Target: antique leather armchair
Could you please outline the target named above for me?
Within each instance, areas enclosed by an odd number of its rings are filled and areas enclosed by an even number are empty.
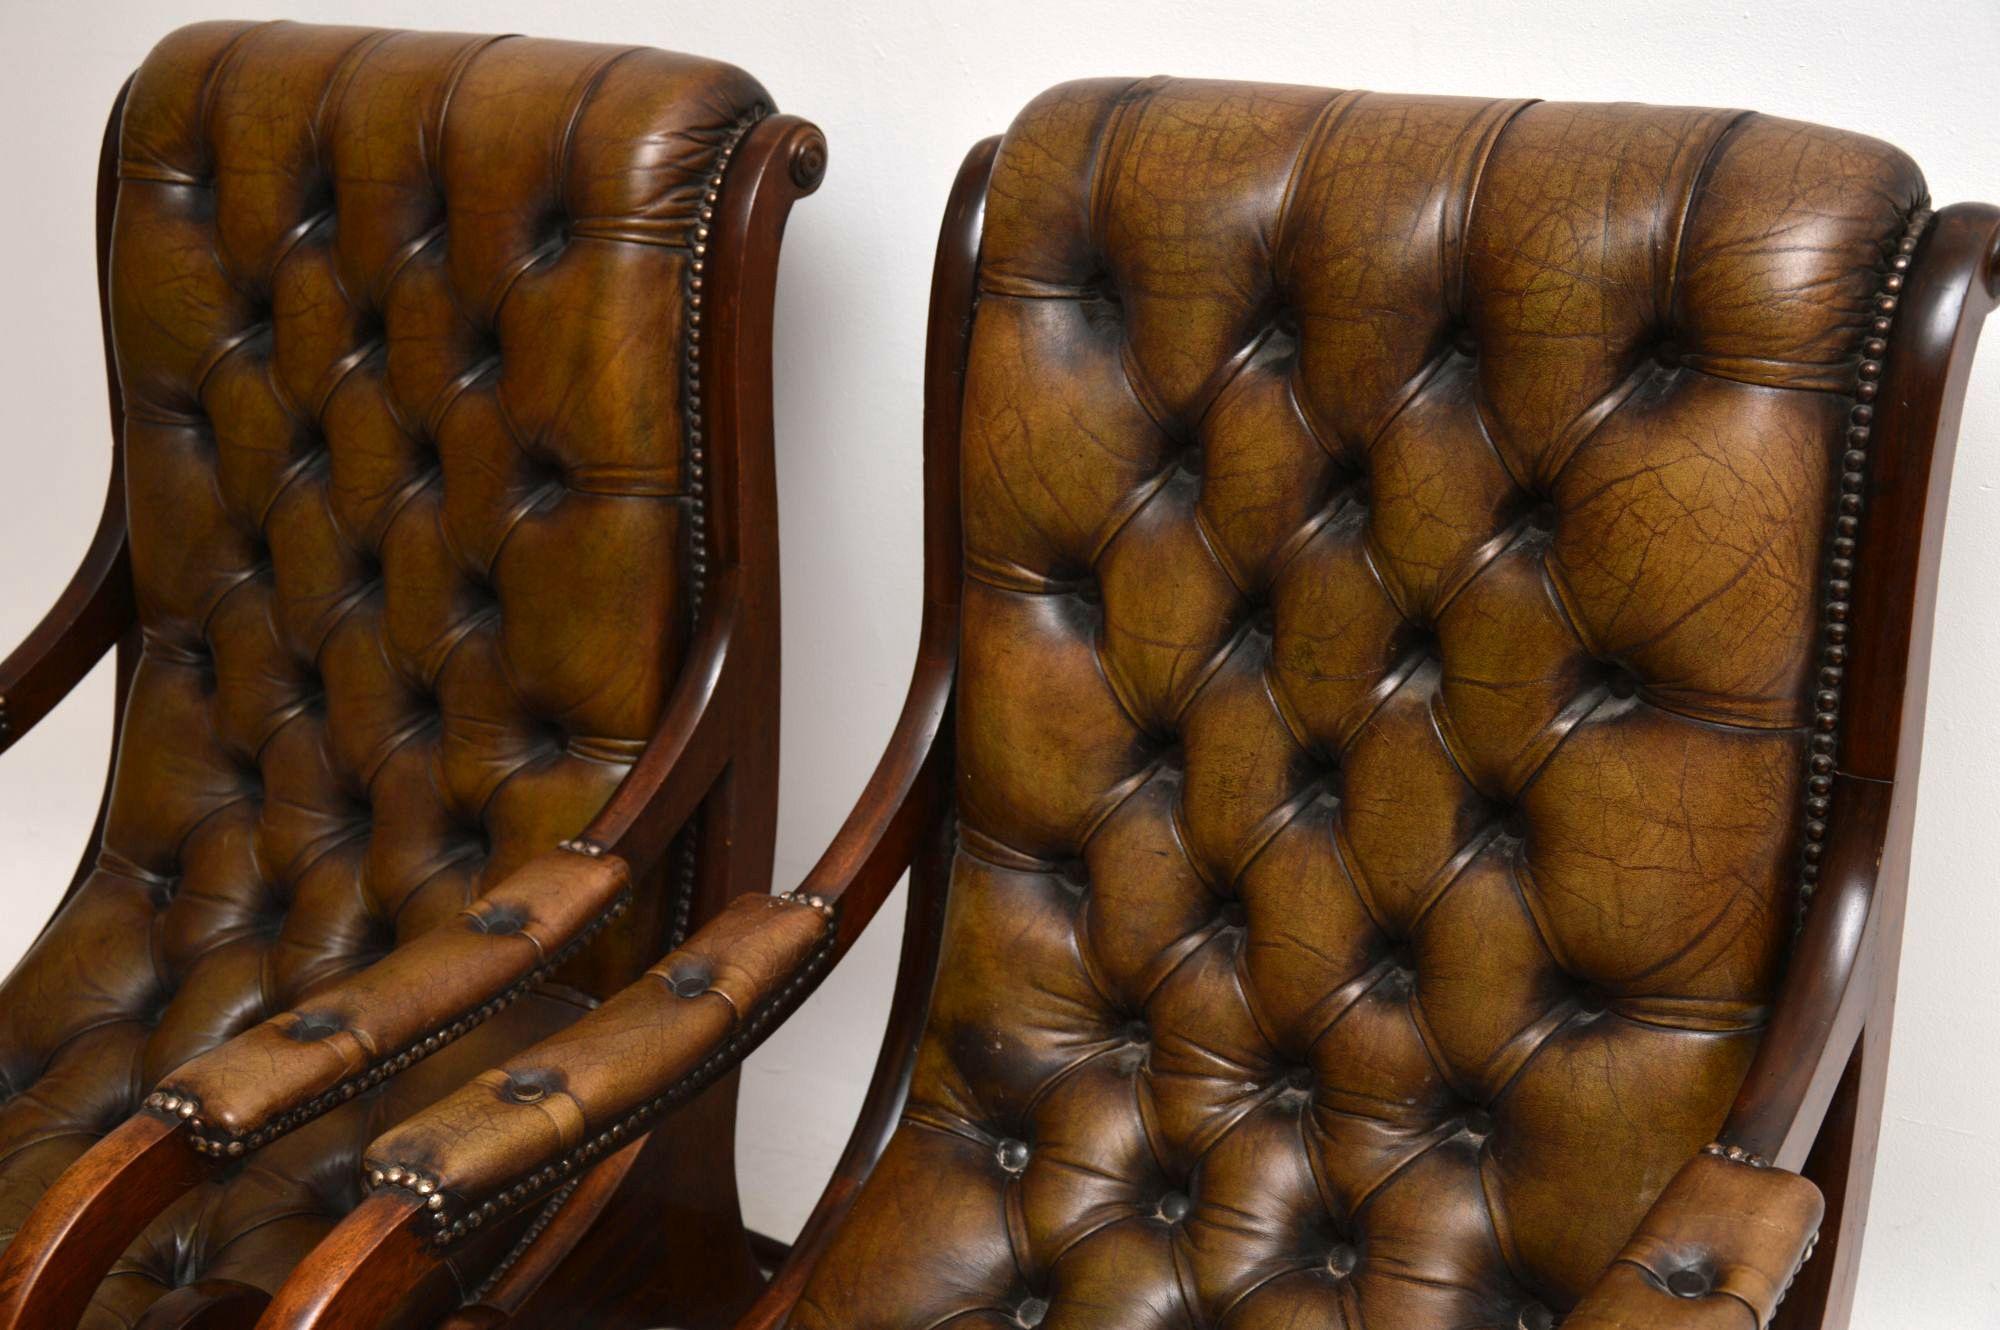
[[[379,1137],[366,1151],[373,1193],[294,1274],[260,1325],[371,1325],[431,1265],[591,1169],[739,1060],[852,942],[906,866],[912,886],[897,995],[871,1092],[827,1191],[740,1330],[882,1326],[1347,1326],[1394,1330],[1765,1326],[1794,1280],[1785,1325],[1845,1325],[1867,1196],[1897,960],[1937,555],[1965,367],[1995,290],[1995,208],[1932,210],[1907,158],[1858,135],[1732,111],[1443,99],[1151,79],[1059,86],[966,159],[939,242],[927,368],[925,623],[908,707],[871,784],[826,855],[796,892],[739,898],[626,993]],[[593,1325],[658,1325],[641,1305]]]
[[[97,835],[65,902],[0,993],[0,1327],[247,1325],[293,1264],[360,1199],[359,1152],[381,1130],[498,1058],[564,1028],[739,891],[768,883],[776,797],[777,561],[770,404],[772,291],[785,216],[821,179],[825,142],[737,68],[676,53],[513,38],[220,22],[165,38],[122,92],[104,140],[98,246],[117,461],[96,543],[42,627],[0,667],[0,749],[20,738],[105,652],[116,651],[120,740]],[[665,1141],[635,1146],[550,1213],[493,1234],[438,1273],[453,1298],[518,1299],[590,1226],[630,1205],[735,1209],[733,1177],[703,1162],[731,1148],[734,1086],[720,1086]],[[755,1288],[750,1253],[693,1234],[652,1286],[699,1271],[704,1298]]]

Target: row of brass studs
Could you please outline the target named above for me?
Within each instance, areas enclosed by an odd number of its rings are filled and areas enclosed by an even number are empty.
[[[1724,1145],[1719,1142],[1713,1142],[1703,1147],[1703,1153],[1746,1165],[1758,1169],[1767,1169],[1773,1167],[1773,1162],[1769,1159],[1751,1152],[1738,1145]]]
[[[1809,748],[1804,831],[1798,909],[1800,927],[1820,878],[1829,826],[1843,685],[1848,658],[1852,588],[1873,424],[1888,341],[1914,252],[1934,213],[1922,207],[1911,214],[1872,303],[1868,334],[1864,341],[1842,459],[1831,555],[1822,609],[1821,660],[1813,696],[1814,712]]]
[[[788,891],[776,895],[775,899],[783,903],[801,905],[812,909],[821,914],[824,919],[832,920],[835,913],[835,903],[820,895]]]
[[[506,1255],[481,1283],[472,1295],[463,1305],[470,1306],[481,1302],[492,1293],[504,1276],[536,1242],[572,1196],[581,1180],[573,1180],[555,1192]]]
[[[706,456],[701,385],[701,351],[705,279],[712,226],[727,170],[742,139],[769,111],[759,103],[733,125],[722,145],[713,168],[706,181],[695,229],[687,280],[689,316],[684,370],[685,388],[685,424],[689,448],[693,571],[692,609],[698,617],[709,575],[705,460]]]

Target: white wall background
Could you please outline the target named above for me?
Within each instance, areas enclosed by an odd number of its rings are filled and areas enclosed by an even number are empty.
[[[10,56],[0,88],[0,169],[8,182],[0,236],[9,301],[0,335],[0,653],[12,648],[66,581],[92,530],[106,478],[108,447],[93,272],[92,189],[102,120],[122,79],[163,32],[193,19],[234,15],[536,34],[668,46],[732,60],[761,77],[782,108],[817,119],[832,145],[829,179],[793,216],[780,287],[778,413],[786,595],[781,883],[809,868],[865,779],[899,708],[918,623],[920,366],[930,262],[942,203],[961,154],[1049,83],[1084,75],[1173,73],[1412,91],[1743,106],[1869,132],[1900,144],[1926,168],[1936,200],[2000,199],[2000,137],[1991,130],[2000,6],[1904,0],[1682,0],[1627,8],[1597,0],[1515,6],[1500,0],[1116,0],[1110,3],[662,3],[658,0],[69,0],[0,0],[0,45]],[[1951,506],[1903,982],[1888,1106],[1857,1326],[2000,1330],[2000,1136],[1990,1125],[2000,1090],[2000,900],[1992,854],[2000,717],[1990,676],[2000,648],[1990,569],[2000,561],[2000,332],[1974,379]],[[896,900],[809,1007],[751,1062],[742,1116],[744,1201],[752,1225],[789,1237],[815,1200],[862,1098],[891,988],[902,909]],[[70,876],[92,821],[109,741],[109,680],[103,670],[0,764],[0,972],[28,945]]]

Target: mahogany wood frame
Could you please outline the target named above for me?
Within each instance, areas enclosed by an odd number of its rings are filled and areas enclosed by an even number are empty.
[[[2000,298],[2000,208],[1966,204],[1940,211],[1914,253],[1876,402],[1874,458],[1853,597],[1853,640],[1826,866],[1770,1027],[1718,1141],[1813,1178],[1828,1198],[1825,1237],[1773,1324],[1776,1330],[1846,1330],[1878,1130],[1905,898],[1939,555],[1962,397],[1981,325]],[[836,957],[851,945],[906,867],[912,880],[897,986],[874,1076],[848,1143],[822,1196],[761,1294],[732,1330],[779,1330],[888,1140],[905,1101],[935,976],[947,890],[953,819],[952,711],[962,568],[959,487],[960,411],[987,184],[999,139],[981,141],[964,160],[949,200],[938,246],[928,329],[925,404],[925,604],[916,668],[904,709],[877,770],[835,840],[797,890],[836,905]],[[366,1326],[395,1303],[394,1290],[434,1265],[416,1229],[417,1207],[407,1193],[380,1191],[302,1265],[258,1325],[268,1330]],[[528,1303],[517,1316],[451,1319],[452,1330],[507,1324],[512,1330],[558,1325],[558,1308]],[[614,1237],[627,1265],[645,1266],[663,1247],[650,1225]],[[664,1308],[630,1303],[595,1324],[614,1330],[660,1323]],[[653,1131],[654,1139],[676,1132],[678,1116]]]
[[[707,597],[661,721],[637,763],[579,839],[587,851],[622,858],[635,882],[663,872],[673,839],[691,822],[698,834],[690,918],[707,919],[732,897],[770,882],[776,822],[780,607],[771,351],[776,269],[791,207],[818,189],[826,166],[826,141],[816,126],[796,116],[774,114],[744,133],[721,183],[703,279],[704,349],[699,372],[705,444],[711,500]],[[595,1172],[491,1284],[480,1305],[453,1318],[462,1327],[490,1324],[522,1304],[565,1257],[578,1269],[592,1257],[588,1236],[622,1228],[622,1214],[686,1218],[677,1257],[621,1284],[653,1305],[709,1321],[745,1306],[762,1278],[739,1216],[733,1167],[735,1076],[714,1085],[677,1118],[671,1140],[638,1142]],[[155,1215],[222,1165],[192,1150],[187,1123],[139,1112],[71,1165],[37,1204],[0,1258],[0,1330],[47,1330],[77,1323],[105,1272]],[[129,80],[114,102],[102,142],[97,189],[97,263],[113,436],[112,468],[100,527],[73,580],[22,645],[0,663],[0,753],[24,735],[116,647],[113,763],[139,647],[127,535],[122,398],[111,337],[109,287],[120,129]],[[154,1309],[147,1325],[222,1330],[253,1325],[269,1299],[260,1289],[214,1280],[173,1294]],[[100,840],[111,787],[109,775],[90,847]],[[88,877],[89,849],[63,901]],[[622,1288],[616,1269],[604,1271],[600,1291]]]

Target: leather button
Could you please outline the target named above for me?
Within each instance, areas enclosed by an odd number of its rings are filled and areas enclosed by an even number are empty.
[[[706,965],[693,961],[681,961],[669,972],[669,986],[677,996],[690,999],[701,996],[709,990],[712,975]]]
[[[1492,1134],[1494,1124],[1490,1114],[1483,1109],[1474,1108],[1467,1111],[1461,1120],[1463,1129],[1469,1135],[1482,1139]]]
[[[1639,690],[1639,681],[1630,671],[1615,663],[1605,662],[1604,685],[1610,696],[1621,700],[1633,697]]]
[[[507,936],[521,933],[527,921],[519,910],[500,906],[488,906],[468,915],[468,926],[474,931],[494,936]]]
[[[1711,1291],[1712,1283],[1708,1273],[1695,1268],[1687,1268],[1671,1272],[1666,1281],[1668,1291],[1678,1298],[1691,1299],[1703,1297]]]
[[[1556,1323],[1553,1312],[1548,1308],[1538,1303],[1530,1303],[1521,1310],[1516,1322],[1517,1330],[1554,1330]]]
[[[1178,1223],[1185,1219],[1191,1208],[1190,1198],[1183,1192],[1171,1191],[1166,1193],[1159,1199],[1155,1213],[1158,1218],[1168,1223]]]
[[[1014,1318],[1017,1323],[1024,1327],[1032,1328],[1040,1325],[1048,1312],[1049,1304],[1045,1299],[1031,1297],[1022,1301],[1015,1309]]]
[[[510,1078],[503,1090],[503,1097],[510,1102],[521,1105],[528,1105],[538,1102],[547,1095],[547,1087],[539,1083],[519,1078]]]
[[[1030,1150],[1026,1143],[1018,1139],[1008,1138],[1000,1141],[995,1149],[995,1157],[1002,1169],[1011,1174],[1021,1174],[1025,1169],[1030,1159]]]
[[[1352,1275],[1358,1265],[1360,1257],[1356,1248],[1349,1244],[1339,1243],[1331,1248],[1326,1258],[1325,1265],[1328,1272],[1336,1278],[1344,1279]]]
[[[341,1024],[329,1016],[302,1014],[285,1030],[286,1037],[299,1042],[311,1042],[329,1038],[341,1032]]]

